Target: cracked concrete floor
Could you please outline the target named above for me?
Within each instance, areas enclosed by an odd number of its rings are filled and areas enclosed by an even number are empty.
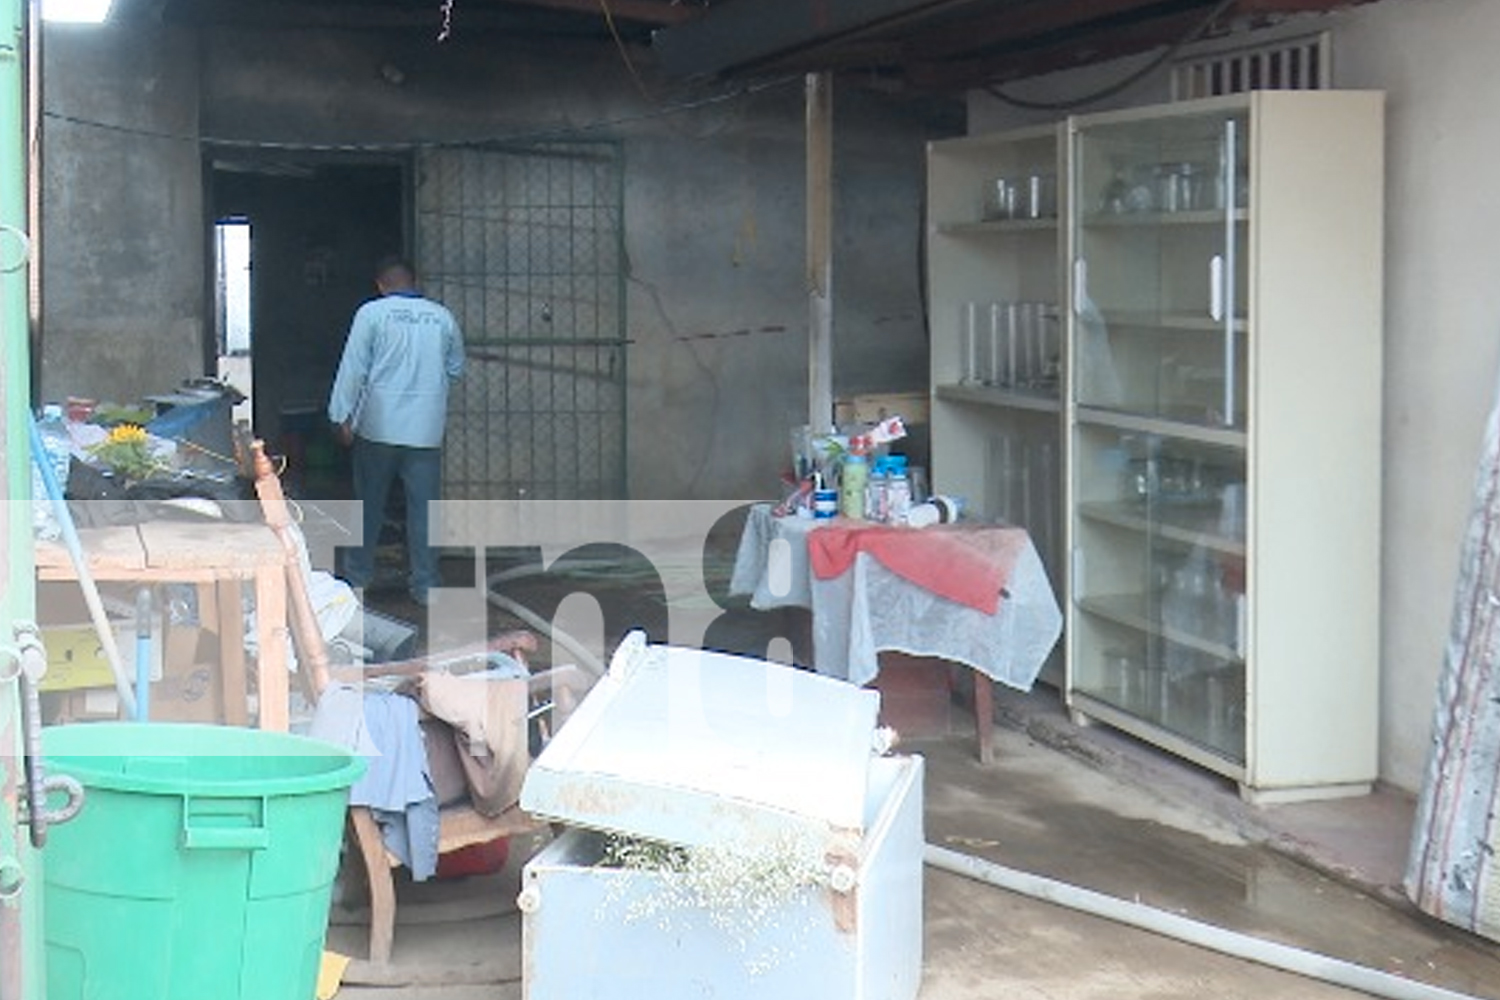
[[[1250,811],[1185,764],[1157,759],[1146,749],[1092,730],[1072,735],[1091,747],[1050,745],[1023,698],[1002,705],[994,763],[981,766],[972,754],[972,734],[905,746],[927,758],[927,842],[1026,871],[1478,997],[1500,1000],[1500,945],[1438,923],[1401,904],[1390,881],[1400,874],[1338,865],[1340,850],[1373,838],[1394,844],[1385,857],[1398,857],[1405,829],[1374,829],[1357,818],[1368,803],[1320,804],[1324,816],[1351,809],[1356,821],[1322,838],[1325,871],[1272,847],[1274,827],[1293,828],[1298,812]],[[1280,998],[1306,1000],[1361,995],[929,868],[926,875],[924,974],[920,1000],[1182,998]],[[519,861],[528,847],[517,844],[511,869],[498,876],[444,884],[405,885],[393,966],[381,973],[356,960],[340,996],[347,1000],[464,1000],[520,997],[520,924],[513,905]],[[330,946],[358,956],[363,953],[363,926],[341,923],[330,931]],[[360,979],[384,979],[386,986],[357,985]]]

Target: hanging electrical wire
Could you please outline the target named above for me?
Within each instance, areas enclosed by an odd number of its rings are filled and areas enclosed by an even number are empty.
[[[982,89],[1001,102],[1025,110],[1048,111],[1069,111],[1116,95],[1155,71],[1189,44],[1201,37],[1238,0],[1219,0],[1206,16],[1189,31],[1144,65],[1118,81],[1089,94],[1065,100],[1047,101],[1023,99],[1004,93],[996,84],[985,84]]]
[[[643,98],[649,103],[654,103],[654,99],[649,92],[632,59],[617,27],[608,0],[599,0],[599,4],[609,31],[616,47],[630,75],[634,81]]]

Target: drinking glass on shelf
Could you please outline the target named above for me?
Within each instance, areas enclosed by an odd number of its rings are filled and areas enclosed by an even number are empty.
[[[1057,307],[1054,303],[1036,303],[1037,325],[1040,359],[1040,368],[1038,374],[1038,381],[1041,386],[1053,390],[1059,385],[1061,370],[1061,341],[1060,318]]]
[[[1026,180],[1024,217],[1031,219],[1054,218],[1057,212],[1056,201],[1056,174],[1043,172],[1037,172],[1029,175]]]
[[[1017,211],[1019,190],[1017,182],[1011,178],[1002,176],[993,178],[987,182],[983,212],[985,220],[1009,219],[1015,217]]]
[[[1013,333],[1013,310],[1007,302],[992,302],[989,306],[989,326],[988,330],[989,350],[989,384],[1008,388],[1014,384],[1013,353],[1012,343]]]
[[[980,366],[980,304],[975,301],[966,301],[959,313],[959,382],[963,385],[979,385],[984,371]]]
[[[1036,314],[1033,303],[1027,302],[1015,303],[1014,315],[1013,338],[1015,354],[1014,384],[1018,387],[1029,388],[1034,387],[1039,371],[1038,354],[1036,340]]]

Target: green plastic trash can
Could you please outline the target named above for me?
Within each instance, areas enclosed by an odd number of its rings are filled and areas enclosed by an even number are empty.
[[[43,731],[43,747],[49,773],[71,775],[85,787],[84,805],[75,819],[51,829],[44,857],[47,996],[56,1000],[312,1000],[325,936],[350,787],[364,771],[365,760],[331,744],[285,734],[205,725],[105,723],[54,727]]]

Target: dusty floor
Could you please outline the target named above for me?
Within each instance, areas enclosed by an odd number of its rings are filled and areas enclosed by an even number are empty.
[[[926,834],[929,843],[1208,923],[1488,1000],[1500,1000],[1500,946],[1417,914],[1405,901],[1399,886],[1412,814],[1410,798],[1387,791],[1344,801],[1253,808],[1221,780],[1102,727],[1072,726],[1050,688],[1030,694],[997,692],[994,762],[983,766],[974,758],[970,716],[955,710],[953,736],[904,746],[927,757]],[[927,868],[922,1000],[1184,998],[1315,998],[1363,995]],[[519,865],[538,844],[516,844],[506,873],[480,879],[402,886],[393,964],[380,969],[363,962],[366,932],[356,912],[337,911],[329,946],[355,957],[339,996],[347,1000],[471,1000],[520,997],[520,919],[514,907]],[[742,652],[764,647],[764,632],[787,635],[786,623],[745,611]],[[415,622],[423,612],[398,595],[375,596],[371,605]],[[491,631],[515,625],[490,613]],[[447,638],[434,634],[427,645],[439,649]],[[590,946],[581,927],[579,947]]]
[[[1396,886],[1410,806],[1393,795],[1335,805],[1277,807],[1273,814],[1239,805],[1231,790],[1104,731],[1062,733],[1067,725],[1050,694],[1003,700],[993,764],[979,765],[967,734],[907,746],[927,758],[927,842],[1228,928],[1480,997],[1500,999],[1500,946],[1430,920],[1400,903]],[[926,882],[923,1000],[994,998],[1315,998],[1360,995],[928,868]],[[520,927],[513,903],[517,878],[514,867],[499,877],[405,886],[393,966],[382,972],[355,961],[341,996],[348,1000],[458,1000],[520,996]],[[329,945],[359,957],[365,945],[357,914],[340,914]],[[1370,824],[1372,809],[1387,812],[1385,824]],[[357,986],[353,981],[374,979],[387,986]]]

